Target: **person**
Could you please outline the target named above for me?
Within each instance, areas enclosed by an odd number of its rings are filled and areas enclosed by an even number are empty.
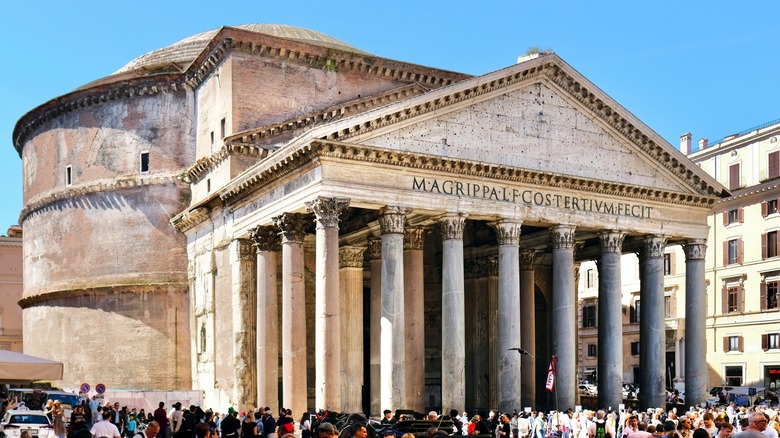
[[[228,413],[221,422],[221,436],[224,438],[238,438],[238,431],[241,426],[237,418],[237,411],[233,407],[229,407]]]
[[[461,435],[462,433],[463,424],[459,417],[458,412],[456,409],[451,409],[450,414],[451,421],[453,422],[453,431],[455,435]]]
[[[338,435],[338,431],[335,426],[331,423],[325,422],[320,425],[317,430],[317,438],[334,438]]]
[[[720,429],[718,433],[717,438],[728,438],[732,435],[734,428],[734,427],[731,423],[724,421],[721,425]]]
[[[131,438],[135,435],[138,428],[138,424],[136,419],[136,415],[131,413],[128,417],[125,430],[125,435],[127,438]]]
[[[175,437],[181,427],[181,425],[184,413],[181,408],[182,404],[179,402],[175,402],[170,413],[169,411],[169,416],[171,424],[171,433]]]
[[[393,415],[392,416],[392,411],[388,409],[385,409],[383,413],[383,418],[380,423],[380,424],[385,425],[391,425],[396,423],[397,421]]]
[[[191,406],[189,410],[184,408],[182,411],[181,424],[177,432],[176,437],[179,438],[191,438],[194,436],[194,432],[196,424],[199,424],[196,413],[196,406]]]
[[[367,438],[368,434],[367,430],[364,424],[360,423],[355,423],[351,426],[350,430],[350,434],[352,438]]]
[[[430,420],[434,421],[438,420],[438,413],[435,411],[430,411],[428,414],[428,420]]]
[[[241,425],[241,434],[242,438],[256,438],[258,435],[258,429],[257,424],[255,420],[255,414],[250,409],[246,415]]]
[[[147,419],[145,411],[142,407],[138,413],[136,417],[136,419],[140,426],[141,423],[145,424],[147,423]]]
[[[265,407],[263,418],[263,422],[264,438],[269,438],[270,435],[276,436],[277,424],[276,419],[271,415],[271,411],[269,407]]]
[[[530,431],[530,424],[529,420],[524,412],[518,415],[517,423],[518,431],[518,438],[528,438]]]
[[[631,434],[638,431],[638,417],[634,415],[630,415],[625,422],[621,437],[624,438],[628,437]]]
[[[301,433],[301,438],[313,438],[313,433],[311,429],[311,424],[309,415],[306,411],[302,417],[299,424],[300,429]]]
[[[740,432],[731,436],[734,438],[767,438],[762,432],[766,428],[768,421],[763,413],[757,412],[749,414],[748,421],[748,425]]]
[[[116,401],[113,406],[113,411],[109,405],[108,408],[112,414],[111,422],[116,426],[120,433],[123,433],[126,425],[126,418],[122,409],[120,409],[120,404]]]
[[[648,425],[645,421],[641,421],[637,423],[637,430],[629,434],[627,438],[651,438],[653,434],[648,431]]]
[[[512,438],[511,426],[509,418],[507,414],[502,414],[499,419],[500,423],[498,427],[498,431],[497,438]]]
[[[281,409],[280,416],[276,424],[278,430],[278,434],[280,437],[289,434],[294,433],[294,420],[292,417],[292,411],[289,409]]]
[[[718,433],[718,428],[715,423],[715,418],[712,412],[707,412],[703,413],[702,420],[702,424],[700,427],[708,432],[711,438],[714,438]]]
[[[73,410],[71,414],[70,421],[70,426],[71,430],[75,430],[86,429],[88,423],[83,406],[77,405]]]
[[[210,428],[208,424],[203,423],[197,425],[195,430],[195,434],[196,438],[212,438],[214,431]]]
[[[605,419],[606,414],[604,410],[599,410],[596,414],[596,421],[592,423],[589,427],[589,438],[615,438],[615,433],[614,429]]]
[[[683,416],[679,421],[677,429],[680,434],[683,438],[691,438],[692,420],[686,416]]]
[[[160,430],[158,434],[159,438],[171,438],[171,433],[169,425],[169,421],[165,408],[165,403],[161,401],[158,408],[154,412],[152,420],[157,422],[159,426]]]
[[[766,411],[762,412],[767,422],[764,429],[761,433],[769,438],[779,438],[778,430],[773,426],[775,425],[769,426],[773,421],[772,417]],[[775,413],[770,410],[773,414]]]
[[[134,434],[131,438],[156,438],[156,437],[160,430],[160,425],[155,421],[151,421],[145,429]]]
[[[112,414],[110,410],[103,410],[102,415],[102,420],[94,424],[90,430],[90,432],[93,438],[121,438],[120,433],[118,429],[111,421]]]
[[[55,435],[59,438],[65,438],[67,432],[65,420],[64,415],[64,409],[61,405],[61,401],[55,400],[52,406],[52,410],[51,414],[53,419],[53,427]]]

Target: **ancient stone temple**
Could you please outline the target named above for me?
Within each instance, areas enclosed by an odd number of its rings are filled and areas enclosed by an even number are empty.
[[[557,404],[562,410],[576,406],[577,324],[575,280],[580,260],[599,259],[599,352],[618,351],[621,344],[620,253],[638,252],[642,263],[643,355],[663,352],[663,254],[665,245],[683,245],[686,251],[686,350],[686,399],[693,403],[706,394],[704,252],[708,212],[725,189],[555,54],[539,54],[489,74],[472,76],[380,58],[317,32],[285,26],[247,25],[205,32],[136,59],[119,71],[33,109],[18,122],[13,138],[25,168],[24,248],[25,262],[25,351],[68,362],[64,384],[103,379],[108,386],[203,389],[208,407],[285,406],[297,414],[312,408],[378,413],[383,409],[515,409],[550,406],[552,398],[543,388],[550,356],[557,355]],[[599,361],[600,404],[616,407],[621,398],[621,356],[606,354]],[[659,405],[664,395],[664,369],[648,367],[642,391],[647,403]],[[155,362],[142,374],[126,364]],[[93,354],[109,342],[112,355]]]

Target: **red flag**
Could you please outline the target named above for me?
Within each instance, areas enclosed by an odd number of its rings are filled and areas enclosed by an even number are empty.
[[[555,368],[557,359],[557,355],[553,355],[550,362],[547,380],[545,388],[549,392],[554,392],[556,368]]]

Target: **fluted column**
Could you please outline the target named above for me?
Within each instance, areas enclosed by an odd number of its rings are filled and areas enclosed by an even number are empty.
[[[598,265],[599,275],[598,318],[598,390],[599,406],[614,409],[622,402],[622,381],[623,365],[622,342],[622,301],[621,262],[622,244],[626,233],[613,230],[599,233],[601,254]]]
[[[520,251],[520,315],[521,337],[521,347],[529,354],[523,354],[521,358],[521,407],[534,407],[536,403],[536,364],[535,360],[536,354],[535,311],[535,279],[534,274],[535,252],[531,250]]]
[[[278,340],[279,332],[277,286],[277,260],[281,242],[278,228],[271,226],[258,226],[249,232],[256,249],[257,265],[257,333],[256,337],[257,365],[257,400],[255,406],[269,406],[273,412],[278,412],[279,408],[278,398],[279,356],[279,349]]]
[[[307,407],[306,318],[303,241],[312,219],[307,215],[294,213],[287,213],[274,218],[275,225],[281,230],[282,244],[282,404],[295,412],[305,412]]]
[[[706,239],[688,241],[683,246],[686,258],[686,281],[685,324],[685,356],[684,360],[685,380],[685,398],[686,404],[694,406],[706,401],[708,381],[706,355],[706,302],[705,265]]]
[[[381,308],[381,274],[382,270],[381,263],[381,240],[377,238],[370,238],[368,241],[368,250],[370,262],[370,310],[369,333],[370,340],[369,344],[370,352],[369,362],[370,370],[370,416],[378,416],[381,414],[381,390],[380,367],[381,349],[380,322],[382,313]]]
[[[666,399],[665,380],[665,353],[666,349],[664,299],[664,252],[666,237],[653,235],[645,237],[643,244],[643,250],[640,259],[641,286],[640,291],[640,385],[642,389],[639,394],[641,409],[664,406]],[[659,358],[664,358],[660,365]]]
[[[379,218],[381,233],[381,299],[382,311],[380,332],[381,342],[380,362],[381,410],[405,408],[405,377],[405,347],[404,288],[403,239],[405,218],[408,210],[397,207],[385,207],[380,210]]]
[[[422,413],[425,409],[424,391],[425,387],[425,358],[424,295],[424,264],[423,257],[424,241],[427,230],[420,227],[404,229],[404,293],[406,336],[406,407]]]
[[[442,282],[442,407],[446,409],[455,409],[462,410],[465,406],[465,310],[464,287],[463,232],[466,214],[447,214],[439,220],[443,243],[442,272],[443,277]]]
[[[574,277],[574,263],[573,254],[575,242],[574,237],[575,227],[571,225],[559,225],[550,229],[553,265],[552,314],[554,321],[552,325],[553,354],[557,355],[557,371],[555,389],[557,393],[558,408],[561,412],[569,409],[573,410],[576,402],[577,383],[576,378],[576,353],[577,349],[576,332],[576,320],[570,317],[576,304]],[[545,358],[545,363],[549,363],[549,358]]]
[[[341,360],[343,372],[341,396],[343,412],[362,412],[363,363],[363,265],[365,248],[354,246],[347,246],[339,248],[339,264],[340,268],[339,279],[341,294],[341,330],[342,338],[341,349],[342,353]]]
[[[350,204],[348,199],[322,197],[306,203],[306,207],[315,213],[316,219],[315,336],[315,407],[328,408],[338,411],[342,411],[342,381],[340,313],[338,223],[340,214]]]
[[[257,400],[255,374],[256,369],[255,342],[255,314],[256,302],[255,291],[256,267],[255,250],[250,239],[235,239],[230,244],[232,314],[233,336],[233,353],[234,399],[232,403],[245,407],[254,405]]]
[[[521,310],[520,295],[520,279],[519,242],[521,230],[521,223],[511,221],[502,221],[491,224],[495,229],[499,245],[498,270],[497,349],[497,379],[498,407],[500,412],[510,412],[521,407],[521,354],[517,349],[521,348],[520,314]]]

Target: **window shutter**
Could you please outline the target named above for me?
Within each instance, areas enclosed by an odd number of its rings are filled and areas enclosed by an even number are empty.
[[[729,211],[725,211],[723,214],[723,226],[725,227],[729,225]]]
[[[739,313],[744,313],[744,304],[745,298],[744,287],[740,286],[737,290],[737,309]]]
[[[676,256],[675,252],[671,252],[670,255],[670,275],[675,275],[676,273],[676,266],[675,268],[676,260]]]
[[[775,178],[780,176],[780,152],[776,151],[768,154],[768,178]]]
[[[761,236],[762,257],[762,260],[765,260],[767,257],[767,234],[763,233]]]
[[[738,239],[737,240],[737,264],[742,264],[743,262],[743,242],[741,238],[740,238]]]
[[[729,262],[729,241],[724,241],[723,244],[723,266],[728,266]]]
[[[723,351],[725,352],[729,352],[730,343],[729,342],[729,336],[724,336],[723,339]]]
[[[739,336],[738,339],[738,350],[739,352],[743,352],[744,350],[744,340],[743,336]]]
[[[766,310],[767,294],[767,287],[766,282],[762,279],[761,283],[760,284],[760,310]]]
[[[744,209],[740,207],[738,210],[738,222],[740,223],[744,223]]]
[[[728,288],[724,285],[722,289],[722,312],[723,314],[727,314],[729,313],[728,302]]]
[[[765,201],[761,203],[762,215],[762,217],[766,217],[767,215],[767,202]]]
[[[730,190],[734,190],[740,188],[740,168],[739,164],[734,164],[729,167],[729,186]]]
[[[764,350],[768,350],[768,334],[763,334],[761,335],[762,349]]]

